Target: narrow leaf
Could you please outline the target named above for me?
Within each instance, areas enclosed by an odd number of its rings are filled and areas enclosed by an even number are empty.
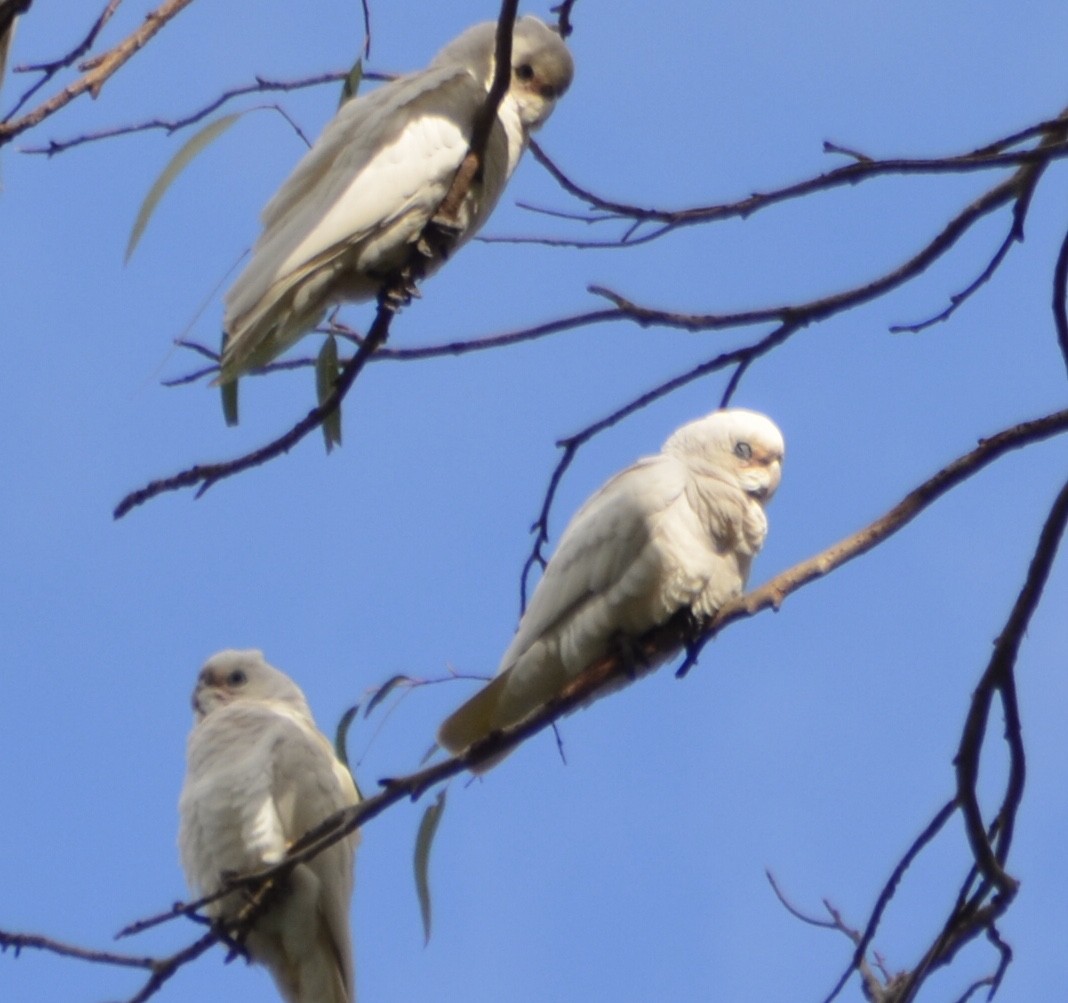
[[[433,804],[428,806],[421,820],[416,839],[414,857],[414,876],[424,930],[425,944],[429,943],[431,932],[431,902],[428,871],[431,848],[445,807],[447,788],[440,791]]]
[[[201,151],[233,125],[245,112],[236,112],[213,121],[194,134],[175,154],[155,181],[141,205],[131,231],[125,254],[124,261],[128,262],[140,240],[151,217],[162,197],[176,178]]]
[[[368,717],[371,713],[389,694],[395,687],[403,683],[407,683],[412,681],[407,675],[399,674],[392,677],[380,686],[368,702],[364,712],[364,718]]]
[[[343,105],[356,96],[360,84],[362,80],[363,71],[362,56],[355,63],[342,83],[341,93],[339,99],[339,107]]]
[[[347,749],[347,738],[349,729],[359,710],[360,705],[356,704],[346,710],[342,716],[337,726],[334,743],[336,756],[349,772],[357,789],[357,794],[362,801],[363,796],[356,781],[355,775],[349,761]]]
[[[238,395],[239,383],[236,379],[220,386],[220,396],[224,418],[227,426],[235,426],[239,424]]]
[[[318,403],[320,407],[334,391],[339,372],[338,351],[336,338],[330,335],[325,341],[316,360],[316,386]],[[323,419],[321,426],[327,453],[329,454],[335,444],[341,445],[341,410],[339,406]]]
[[[433,742],[419,761],[419,766],[421,767],[426,765],[434,755],[441,751],[441,747],[437,742]]]

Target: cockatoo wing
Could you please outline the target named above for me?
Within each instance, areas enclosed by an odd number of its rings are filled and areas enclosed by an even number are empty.
[[[455,753],[496,729],[519,720],[557,693],[567,680],[585,669],[613,633],[641,634],[665,617],[661,555],[657,545],[662,521],[686,502],[688,475],[685,465],[672,456],[658,455],[641,460],[609,480],[571,519],[525,613],[514,638],[501,660],[498,677],[471,698],[445,721],[439,732],[439,743]]]
[[[615,475],[584,503],[568,524],[512,640],[501,659],[498,672],[508,670],[536,640],[558,631],[564,623],[574,620],[579,610],[592,600],[637,595],[648,588],[659,570],[648,545],[656,530],[657,521],[679,501],[683,501],[689,476],[683,464],[672,457],[658,455],[645,458]]]
[[[192,733],[189,754],[189,773],[180,804],[181,824],[179,840],[183,863],[192,883],[203,893],[215,891],[226,873],[253,871],[281,859],[291,843],[330,815],[358,800],[351,778],[337,762],[326,739],[310,724],[291,714],[262,705],[237,703],[211,713]],[[247,943],[252,956],[269,967],[287,1003],[349,1003],[353,997],[354,979],[348,913],[353,884],[353,854],[357,836],[351,835],[294,869],[284,892],[250,932]],[[227,912],[234,906],[224,902],[214,911]]]
[[[356,300],[375,295],[380,279],[401,262],[403,249],[416,238],[439,205],[468,149],[473,120],[485,99],[485,89],[462,67],[437,67],[394,82],[344,105],[263,212],[264,229],[249,263],[226,296],[227,362],[236,371],[255,353],[282,314],[296,315],[270,353],[277,353],[302,334],[309,310],[316,315],[326,308],[329,285],[343,264],[346,274],[345,298]],[[315,270],[322,270],[322,282],[294,292]],[[483,219],[493,206],[478,206]]]

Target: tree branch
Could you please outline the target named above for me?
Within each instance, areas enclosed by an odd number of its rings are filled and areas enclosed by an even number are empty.
[[[423,230],[421,237],[412,243],[405,264],[382,284],[378,297],[378,309],[371,329],[355,354],[344,366],[330,395],[287,432],[262,447],[231,461],[197,465],[171,477],[159,479],[126,495],[113,511],[113,518],[120,519],[134,508],[162,493],[199,485],[196,498],[221,480],[269,461],[288,451],[338,409],[368,360],[387,340],[396,305],[409,297],[412,286],[423,277],[429,260],[419,246],[425,242],[435,248],[435,256],[446,256],[455,238],[454,229],[449,227],[479,171],[499,104],[509,86],[511,74],[511,47],[518,0],[502,0],[496,38],[496,66],[492,85],[474,123],[470,147],[439,207]]]
[[[762,586],[724,606],[714,617],[697,623],[686,611],[638,639],[633,648],[639,657],[655,664],[685,647],[697,649],[733,622],[782,605],[788,595],[866,552],[895,534],[944,494],[1007,453],[1068,431],[1068,409],[997,432],[917,487],[882,517],[821,553],[778,574]],[[460,754],[402,777],[381,780],[382,792],[328,818],[296,842],[282,863],[234,879],[215,895],[187,904],[180,903],[161,915],[134,924],[123,933],[137,932],[177,917],[193,915],[200,907],[242,888],[254,894],[401,800],[418,800],[427,790],[473,767],[500,756],[588,702],[595,694],[632,673],[632,660],[613,653],[596,661],[574,679],[554,698],[518,724],[491,733]],[[987,674],[991,686],[1002,687],[1031,615],[1038,602],[1068,516],[1068,485],[1064,487],[1047,521],[1025,586],[997,646]],[[231,923],[224,931],[216,927],[183,950],[163,960],[103,955],[73,947],[67,952],[70,956],[136,967],[151,967],[153,975],[131,1003],[146,1001],[176,969],[221,940],[239,933]],[[986,912],[969,911],[966,923],[927,967],[944,962],[962,944],[962,938],[989,927],[999,913],[989,906]],[[52,950],[57,941],[7,933],[1,946],[24,946]],[[899,865],[901,872],[942,823],[943,809]],[[874,916],[857,948],[869,942],[879,916]],[[899,876],[895,874],[879,901],[885,905]],[[1008,838],[1001,838],[997,853],[1007,853]],[[1011,831],[1011,818],[1001,822],[1002,831]],[[1017,798],[1016,785],[1010,785],[1010,798]],[[1003,895],[993,907],[1006,905]],[[893,997],[899,1003],[910,997]]]
[[[170,21],[192,2],[192,0],[167,0],[147,15],[142,26],[109,51],[84,64],[85,74],[30,112],[20,118],[0,123],[0,147],[25,131],[37,125],[85,93],[97,97],[108,79],[138,51],[143,47]]]

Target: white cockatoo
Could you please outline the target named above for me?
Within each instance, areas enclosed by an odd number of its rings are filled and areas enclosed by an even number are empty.
[[[753,559],[765,540],[767,522],[764,507],[779,485],[785,445],[780,430],[767,416],[744,409],[723,409],[680,427],[667,441],[659,454],[641,459],[612,478],[579,509],[566,528],[499,665],[498,676],[450,716],[439,729],[439,743],[454,754],[497,729],[519,722],[561,691],[568,682],[601,657],[618,650],[686,608],[696,617],[707,618],[744,589]],[[631,667],[646,671],[652,663]]]
[[[195,723],[188,740],[186,777],[180,800],[179,846],[183,868],[194,894],[204,896],[219,890],[227,877],[255,871],[282,860],[291,844],[332,814],[360,800],[349,771],[335,756],[331,743],[316,727],[302,691],[290,678],[268,664],[258,650],[225,650],[211,657],[201,671],[193,695]],[[355,995],[349,915],[357,834],[353,833],[293,869],[264,914],[256,920],[244,943],[251,958],[269,968],[285,1003],[352,1003]],[[214,918],[233,918],[247,901],[238,891],[205,907]]]
[[[314,326],[333,303],[374,298],[386,278],[401,267],[443,200],[469,148],[473,126],[493,80],[496,22],[473,26],[444,48],[425,70],[399,78],[344,104],[262,213],[263,230],[250,261],[225,297],[224,348],[218,381],[228,383],[250,369],[268,363]],[[454,247],[470,238],[487,220],[528,143],[530,134],[544,123],[573,78],[573,60],[560,36],[536,17],[524,16],[516,22],[513,35],[511,85],[501,101],[485,152],[482,169],[448,227]],[[434,271],[443,261],[426,260],[425,275]]]

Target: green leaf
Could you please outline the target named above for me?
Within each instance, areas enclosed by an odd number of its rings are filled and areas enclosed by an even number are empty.
[[[364,718],[368,717],[371,713],[389,694],[395,687],[403,683],[407,683],[412,681],[407,675],[399,674],[392,677],[380,686],[368,702],[364,714]]]
[[[220,396],[222,409],[226,425],[232,427],[239,423],[239,413],[238,408],[239,404],[238,391],[239,381],[236,379],[220,385]],[[219,356],[220,367],[225,349],[227,337],[224,331]]]
[[[225,421],[227,426],[235,426],[239,423],[238,400],[239,381],[235,379],[227,383],[221,384],[219,388],[222,408]]]
[[[334,748],[337,758],[347,769],[356,787],[359,798],[363,801],[363,796],[356,781],[355,775],[349,762],[347,747],[347,738],[349,729],[359,710],[360,705],[356,704],[346,710],[339,721],[335,734]]]
[[[356,96],[360,84],[362,80],[363,70],[362,56],[355,63],[342,83],[341,93],[339,99],[338,108]]]
[[[425,944],[429,943],[431,932],[431,903],[428,872],[430,851],[445,807],[447,788],[439,793],[433,804],[429,805],[421,820],[416,839],[414,857],[414,876],[424,930]]]
[[[316,360],[316,386],[318,403],[321,407],[334,391],[340,368],[338,360],[338,351],[336,338],[331,335],[325,341]],[[341,429],[341,410],[339,406],[322,420],[321,427],[327,453],[331,451],[334,445],[340,445],[342,440]]]
[[[234,124],[246,112],[238,112],[214,120],[193,135],[175,154],[155,181],[141,205],[131,231],[125,254],[124,261],[128,262],[140,240],[151,217],[162,197],[177,177],[199,153]]]

